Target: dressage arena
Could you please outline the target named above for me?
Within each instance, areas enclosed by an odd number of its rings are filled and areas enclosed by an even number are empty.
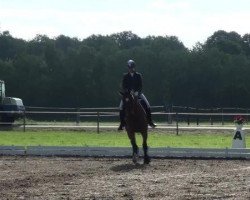
[[[148,165],[139,164],[135,165],[129,158],[97,158],[75,157],[51,157],[29,156],[0,156],[0,199],[230,199],[245,200],[250,198],[250,160],[229,160],[209,159],[205,160],[197,159],[152,159],[152,162]]]
[[[140,164],[142,160],[137,164],[133,164],[130,156],[132,152],[132,148],[112,148],[102,147],[96,148],[80,147],[44,147],[40,146],[32,147],[22,147],[6,146],[0,148],[0,199],[34,199],[41,200],[45,199],[54,200],[62,199],[93,200],[111,200],[122,199],[126,200],[137,199],[175,199],[179,200],[198,199],[232,199],[243,200],[250,199],[250,149],[216,149],[168,148],[155,148],[149,149],[149,154],[153,157],[149,165]],[[211,127],[210,125],[209,129],[227,129],[224,127]],[[29,128],[29,124],[23,128]],[[100,127],[98,122],[98,132]],[[205,128],[196,126],[196,128]],[[187,129],[191,127],[183,127]],[[182,127],[177,127],[181,130]],[[175,129],[176,127],[169,127]],[[79,126],[75,127],[84,128]]]

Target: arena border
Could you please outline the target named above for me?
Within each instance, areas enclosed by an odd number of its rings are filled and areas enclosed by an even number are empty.
[[[49,157],[53,156],[58,157],[104,157],[120,158],[124,157],[126,158],[131,157],[132,148],[126,147],[83,147],[61,146],[29,146],[25,147],[21,146],[0,146],[0,156],[40,156]],[[149,155],[153,158],[168,158],[201,159],[245,159],[250,160],[250,149],[217,148],[179,148],[168,147],[164,148],[149,148]],[[144,155],[140,148],[140,156]]]

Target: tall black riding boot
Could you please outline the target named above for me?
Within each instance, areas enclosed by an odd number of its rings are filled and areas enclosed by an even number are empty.
[[[150,108],[147,108],[145,109],[146,113],[149,126],[152,126],[150,127],[155,128],[156,126],[156,124],[152,121],[152,117],[151,110]]]
[[[120,120],[120,124],[118,128],[118,131],[124,130],[123,129],[125,125],[125,114],[124,110],[120,110],[119,114]]]

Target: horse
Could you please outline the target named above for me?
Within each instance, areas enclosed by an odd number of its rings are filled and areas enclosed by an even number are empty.
[[[144,154],[144,164],[149,164],[150,162],[150,158],[148,154],[148,147],[147,143],[148,133],[148,123],[145,111],[142,106],[138,98],[138,96],[135,96],[133,92],[120,92],[120,93],[122,97],[124,106],[125,114],[125,127],[128,137],[130,140],[132,147],[133,151],[132,158],[133,161],[136,165],[139,156],[138,155],[138,147],[136,143],[136,139],[135,134],[136,132],[140,132],[142,136],[143,140],[143,145],[142,143]]]

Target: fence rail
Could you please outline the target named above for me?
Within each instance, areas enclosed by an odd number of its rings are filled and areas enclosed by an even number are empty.
[[[44,127],[51,128],[86,128],[90,127],[91,128],[95,127],[98,133],[101,128],[118,128],[113,125],[100,125],[104,119],[107,120],[111,119],[111,118],[117,122],[118,120],[118,107],[92,108],[69,108],[47,107],[36,107],[26,106],[26,111],[23,112],[22,119],[18,121],[15,125],[23,128],[23,131],[26,131],[26,128],[46,128]],[[152,106],[151,109],[156,111],[152,112],[152,114],[157,121],[164,122],[157,127],[160,129],[165,129],[176,130],[176,134],[178,134],[180,130],[189,129],[218,129],[223,130],[234,129],[233,122],[233,116],[237,115],[241,115],[247,118],[250,114],[247,109],[239,108],[230,108],[230,112],[225,112],[225,108],[220,110],[224,112],[214,112],[216,109],[217,111],[221,108],[207,109],[197,109],[189,107],[177,106],[172,106],[170,110],[167,106]],[[69,121],[74,122],[74,124],[65,125],[59,124],[50,125],[38,124],[30,123],[28,119],[36,119],[49,120],[53,121],[53,119],[58,118],[61,120],[65,119]],[[88,120],[95,121],[96,125],[81,125],[81,123]],[[0,113],[16,113],[20,114],[20,112],[10,111],[11,112],[4,111],[0,111]],[[12,123],[1,122],[0,125],[9,125]],[[235,109],[242,112],[231,112]],[[248,126],[244,129],[250,129]],[[226,126],[224,122],[228,122]],[[190,124],[195,124],[196,126],[192,125]],[[220,123],[220,126],[217,124]],[[197,111],[199,112],[192,112]]]

